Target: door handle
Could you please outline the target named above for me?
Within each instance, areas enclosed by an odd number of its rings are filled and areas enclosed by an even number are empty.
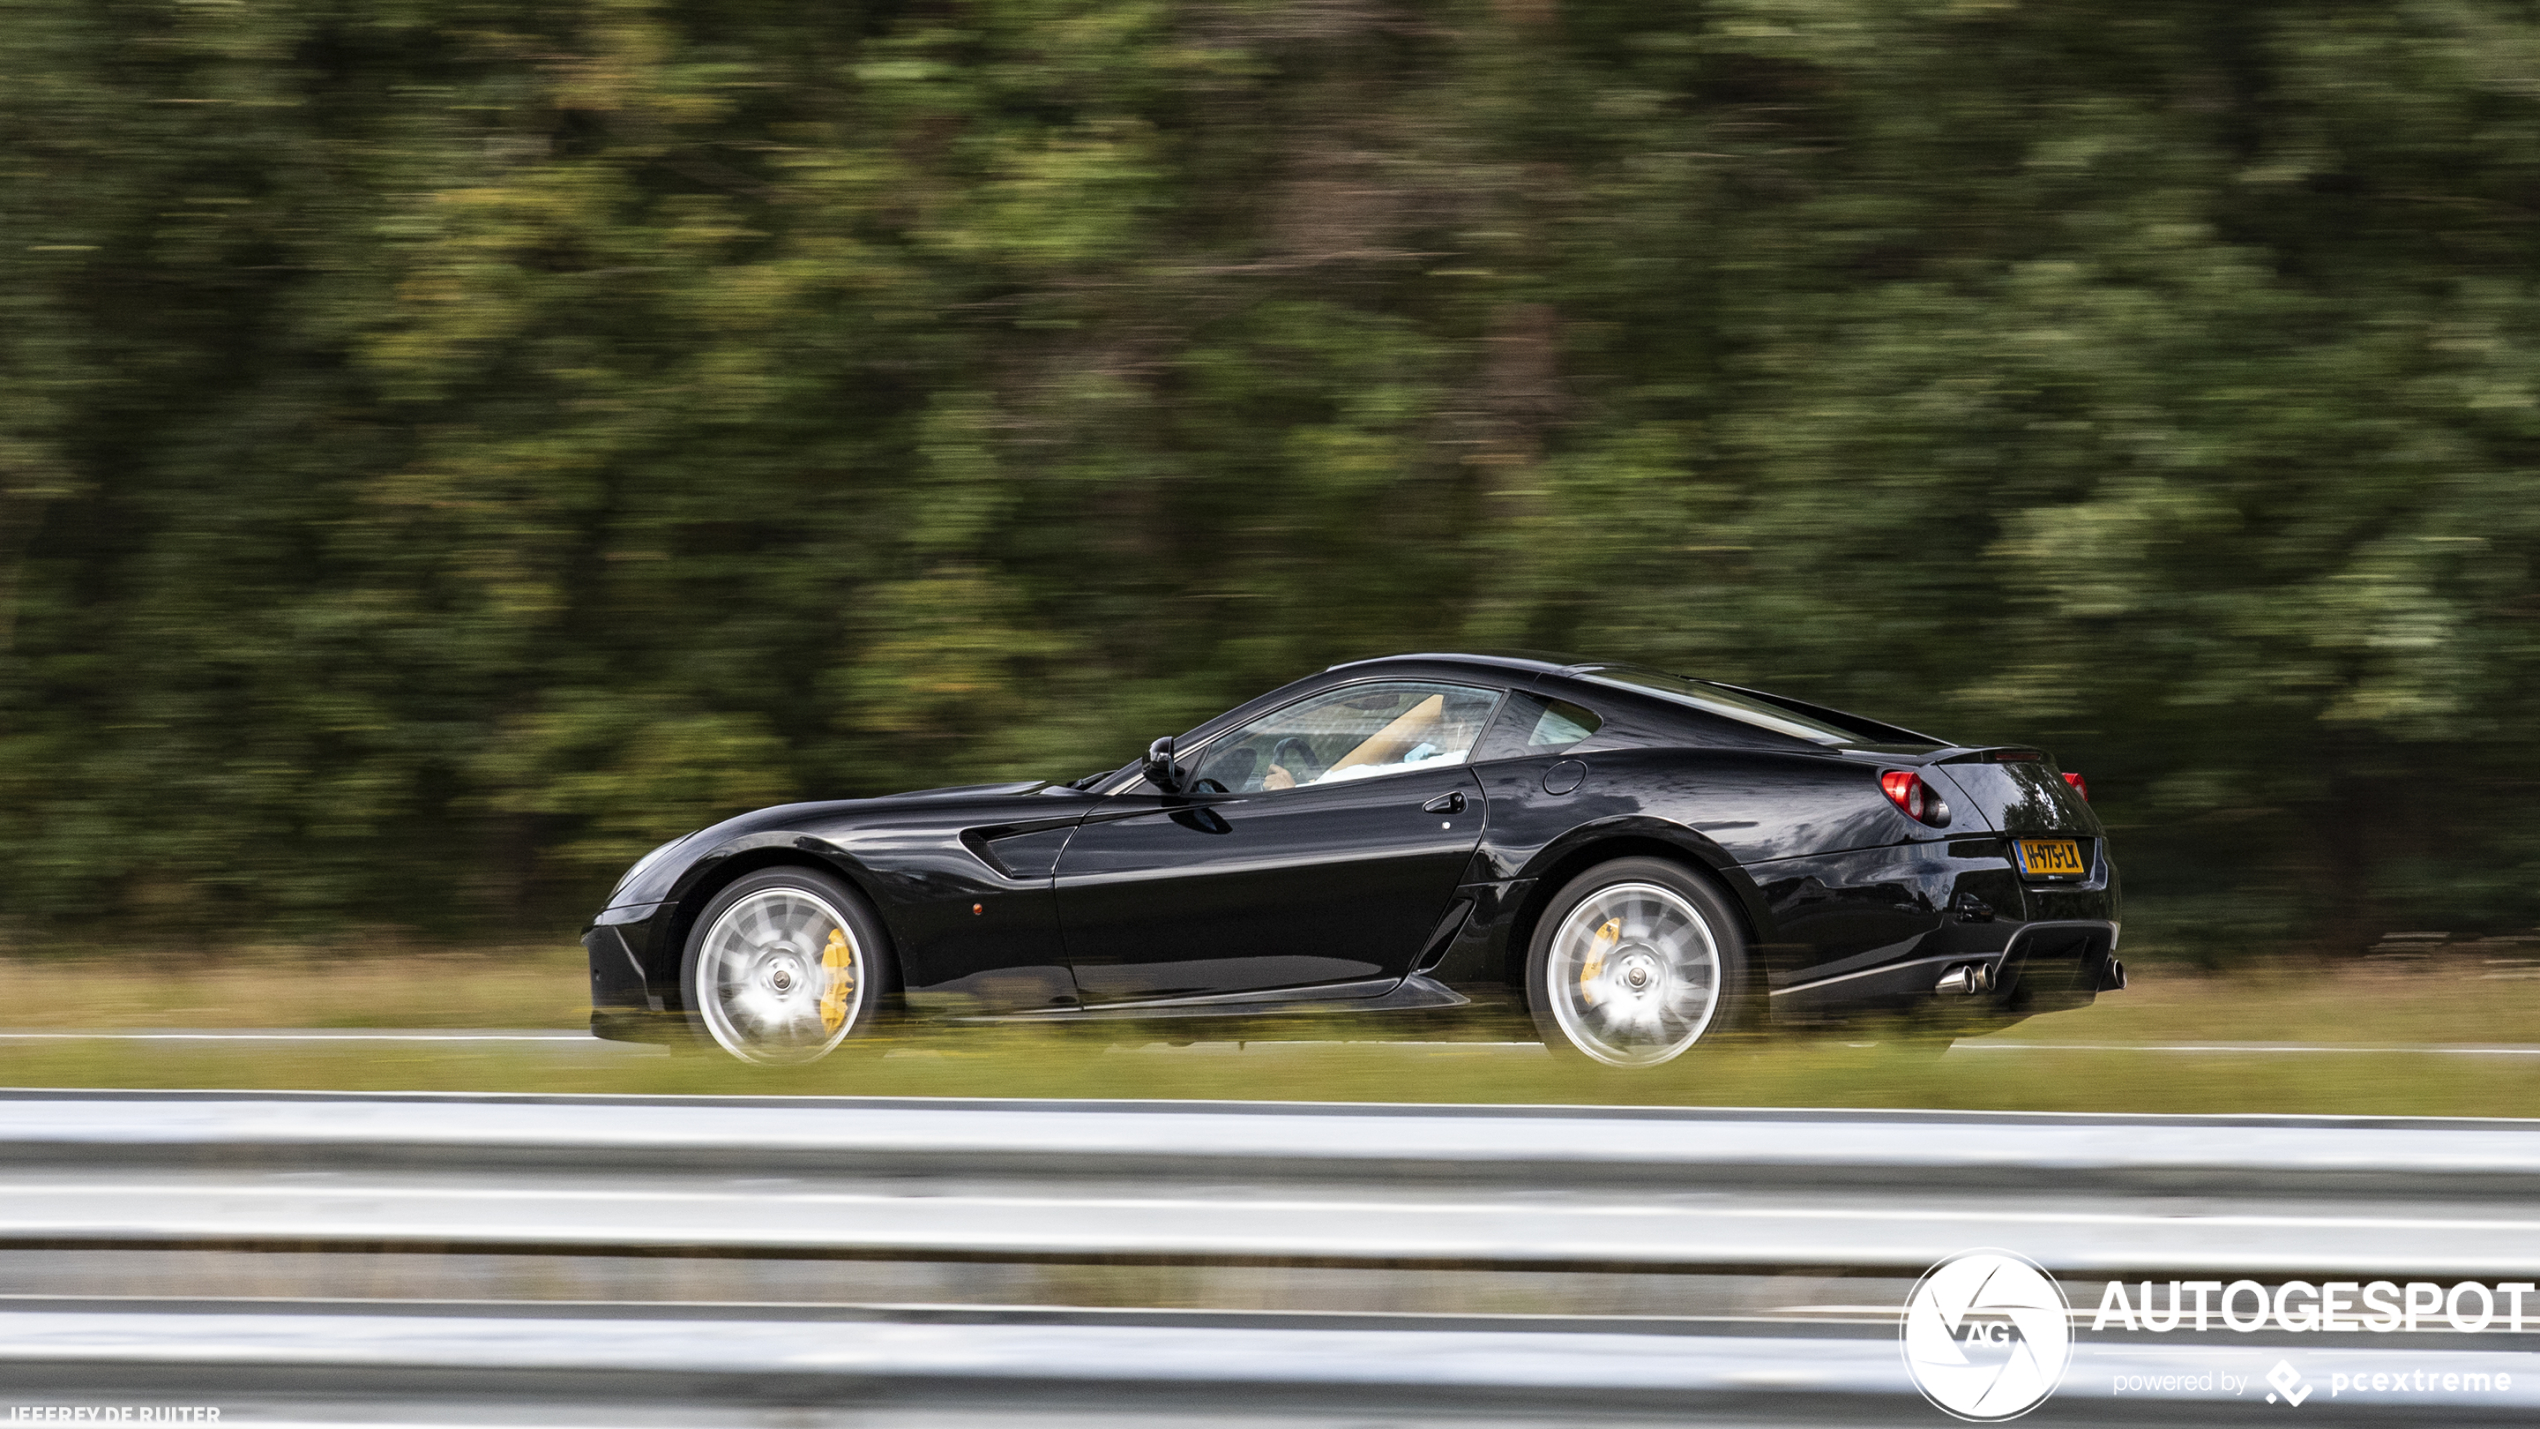
[[[1423,807],[1425,812],[1434,813],[1460,813],[1466,808],[1465,795],[1459,791],[1442,795],[1427,802]]]

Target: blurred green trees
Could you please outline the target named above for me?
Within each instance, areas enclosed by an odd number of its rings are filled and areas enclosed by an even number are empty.
[[[484,0],[18,0],[0,15],[0,907],[26,943],[154,924],[246,931],[399,923],[455,934],[560,930],[646,845],[752,803],[1113,766],[1156,735],[1336,658],[1442,644],[1573,649],[1773,686],[1963,739],[2034,739],[2086,773],[2120,836],[2137,923],[2214,953],[2299,942],[2351,947],[2384,928],[2527,923],[2540,909],[2532,708],[2540,689],[2540,21],[2523,5],[1832,0],[1108,3],[488,3]]]

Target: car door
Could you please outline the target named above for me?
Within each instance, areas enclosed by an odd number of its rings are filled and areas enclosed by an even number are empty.
[[[1056,883],[1060,924],[1081,997],[1087,1006],[1391,982],[1404,976],[1441,917],[1482,834],[1483,799],[1466,761],[1501,692],[1424,681],[1368,681],[1307,697],[1218,738],[1187,760],[1193,790],[1168,796],[1147,787],[1109,799],[1079,827],[1060,858]]]

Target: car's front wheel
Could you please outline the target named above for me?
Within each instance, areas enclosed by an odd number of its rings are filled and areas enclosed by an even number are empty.
[[[1673,1061],[1704,1041],[1717,1041],[1737,1025],[1744,1009],[1747,975],[1745,940],[1739,918],[1712,884],[1678,865],[1660,859],[1635,857],[1608,861],[1578,876],[1556,893],[1535,926],[1527,963],[1528,1001],[1537,1030],[1557,1056],[1621,1067],[1649,1067]]]
[[[835,877],[809,868],[781,867],[744,876],[719,893],[696,921],[687,940],[681,981],[692,1029],[742,1060],[764,1064],[798,1064],[817,1060],[873,1026],[881,1000],[888,959],[884,931],[861,897]]]

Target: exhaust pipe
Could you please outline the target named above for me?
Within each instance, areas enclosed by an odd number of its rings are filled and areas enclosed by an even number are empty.
[[[2107,958],[2100,990],[2105,991],[2125,990],[2128,985],[2127,976],[2122,962],[2112,955]]]
[[[1941,975],[1935,986],[1934,992],[1973,995],[1989,991],[1993,988],[1993,970],[1988,964],[1962,964],[1949,969]]]

